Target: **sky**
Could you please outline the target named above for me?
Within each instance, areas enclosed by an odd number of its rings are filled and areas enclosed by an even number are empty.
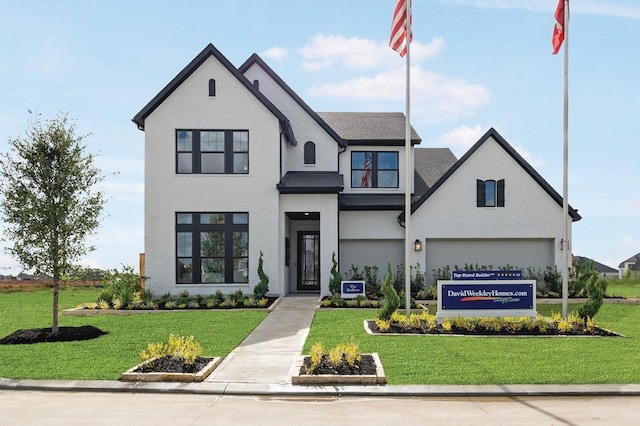
[[[387,46],[395,0],[180,0],[109,0],[25,0],[4,3],[0,25],[0,153],[9,151],[8,140],[23,136],[33,110],[50,119],[63,112],[76,120],[77,134],[88,135],[83,141],[107,176],[101,186],[108,198],[102,225],[88,243],[97,247],[79,263],[105,269],[131,265],[137,269],[139,253],[144,251],[144,134],[130,120],[210,42],[237,68],[255,52],[315,111],[405,111],[405,60]],[[492,126],[562,195],[563,180],[563,54],[552,55],[551,39],[557,0],[413,0],[413,42],[411,46],[411,123],[422,139],[421,147],[449,147],[458,158]],[[640,156],[637,144],[640,133],[640,48],[640,2],[636,0],[572,0],[569,34],[569,204],[579,210],[582,220],[573,224],[573,252],[613,267],[640,251]],[[0,275],[21,272],[20,265],[3,250],[0,242]]]

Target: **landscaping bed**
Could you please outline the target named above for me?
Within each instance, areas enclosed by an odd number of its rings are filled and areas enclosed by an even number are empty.
[[[0,344],[5,345],[28,344],[51,342],[78,341],[95,339],[108,333],[92,326],[86,325],[77,327],[59,327],[57,332],[53,333],[51,328],[42,328],[18,330],[5,337],[0,340]]]

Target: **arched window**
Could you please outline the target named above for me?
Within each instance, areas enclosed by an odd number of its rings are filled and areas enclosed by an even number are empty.
[[[316,154],[315,143],[311,141],[307,141],[304,146],[304,164],[307,165],[314,165],[316,162]]]
[[[212,97],[216,96],[216,84],[215,79],[210,79],[209,82],[209,96]]]

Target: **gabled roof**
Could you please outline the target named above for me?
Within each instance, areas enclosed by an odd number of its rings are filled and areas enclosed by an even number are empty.
[[[421,196],[427,192],[455,163],[457,159],[449,148],[415,148],[414,153],[414,192],[416,196]]]
[[[294,146],[297,142],[289,121],[284,114],[280,111],[251,83],[245,78],[243,74],[230,63],[212,44],[208,44],[196,57],[135,116],[132,120],[137,125],[140,130],[144,130],[145,119],[165,100],[201,65],[212,55],[269,110],[279,121],[286,140]]]
[[[363,145],[400,146],[405,144],[406,122],[404,113],[396,112],[319,112],[318,115],[343,139],[350,145]],[[414,145],[421,143],[421,139],[413,127],[411,129],[411,143]]]
[[[602,273],[618,273],[618,270],[610,267],[601,263],[597,262],[594,260],[586,257],[580,256],[574,256],[573,261],[574,264],[582,263],[586,263],[588,266],[593,261],[593,267],[597,272]]]
[[[624,267],[626,263],[631,263],[634,265],[629,269],[640,269],[640,253],[637,254],[622,262],[619,265],[620,268]]]
[[[320,125],[341,147],[345,147],[347,145],[327,123],[319,117],[317,113],[310,108],[290,87],[281,79],[277,73],[264,62],[260,56],[254,53],[244,64],[240,66],[238,70],[243,74],[254,65],[257,65],[265,71],[284,91],[302,107],[304,111]]]
[[[493,138],[513,159],[517,163],[544,189],[546,193],[562,207],[563,202],[562,198],[533,168],[494,128],[490,128],[442,177],[417,201],[412,204],[411,213],[415,212],[440,186],[464,164],[489,138]],[[569,214],[573,221],[579,221],[581,217],[576,210],[569,206]],[[405,211],[399,217],[402,222],[404,218]]]

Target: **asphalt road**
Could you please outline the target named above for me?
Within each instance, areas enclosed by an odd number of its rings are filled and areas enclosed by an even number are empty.
[[[640,396],[536,397],[466,397],[458,398],[414,397],[321,397],[317,398],[180,394],[78,392],[52,392],[17,390],[0,390],[0,425],[173,425],[341,425],[503,425],[640,425]]]

